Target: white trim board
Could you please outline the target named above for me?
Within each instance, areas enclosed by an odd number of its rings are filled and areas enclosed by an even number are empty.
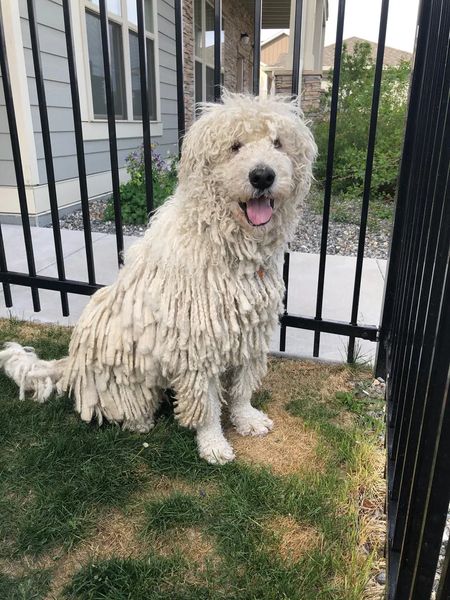
[[[103,121],[96,120],[96,121],[82,123],[83,133],[84,141],[99,140],[109,139],[107,120]],[[127,122],[116,121],[116,134],[118,139],[133,138],[142,138],[143,134],[142,122],[137,121],[133,122]],[[163,132],[163,127],[162,122],[151,122],[150,126],[152,138],[157,137],[161,137]]]

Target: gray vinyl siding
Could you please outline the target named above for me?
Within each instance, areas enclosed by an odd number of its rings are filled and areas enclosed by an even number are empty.
[[[69,80],[61,0],[36,0],[36,12],[41,52],[41,60],[44,77],[55,174],[57,182],[78,177]],[[163,127],[163,135],[152,139],[162,157],[177,153],[177,123],[174,11],[173,0],[156,0],[158,7],[160,80],[161,84],[160,110]],[[26,0],[20,0],[20,15],[33,125],[38,162],[39,182],[44,185],[47,181],[42,137],[27,15]],[[88,175],[110,171],[109,147],[107,139],[85,141],[86,166]],[[118,139],[118,150],[119,166],[123,167],[127,156],[141,144],[142,138]],[[2,163],[2,153],[0,157],[0,185],[4,183]],[[0,106],[0,136],[2,132],[2,114]]]
[[[4,98],[3,85],[1,74],[0,75],[0,185],[9,186],[16,186],[16,181],[9,132],[6,109]]]
[[[163,124],[163,135],[158,150],[164,158],[167,154],[174,155],[178,152],[177,142],[178,138],[177,105],[175,37],[174,10],[174,0],[157,0],[158,13],[160,82],[160,97],[161,117]]]

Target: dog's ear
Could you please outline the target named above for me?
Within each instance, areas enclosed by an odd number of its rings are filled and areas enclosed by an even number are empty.
[[[194,172],[203,171],[211,165],[218,163],[220,155],[223,150],[223,142],[217,134],[217,121],[215,124],[215,113],[219,105],[207,105],[207,109],[191,126],[184,138],[178,172],[180,182],[186,181]]]

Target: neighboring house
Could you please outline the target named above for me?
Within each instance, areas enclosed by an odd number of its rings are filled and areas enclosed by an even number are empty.
[[[214,84],[214,0],[183,0],[184,36],[184,84],[187,126],[195,117],[195,104],[200,101],[213,101]],[[222,84],[231,91],[252,91],[253,66],[254,0],[222,0]],[[328,15],[328,0],[303,0],[302,52],[300,68],[302,72],[302,101],[307,102],[310,87],[316,73],[320,73],[319,84],[320,91],[321,64],[325,22]],[[269,77],[276,78],[276,93],[291,93],[292,72],[293,37],[283,33],[261,44],[261,76],[260,94],[270,93],[267,81]],[[288,29],[295,14],[295,0],[262,0],[262,29]],[[278,52],[285,62],[281,66],[270,67],[265,64]]]
[[[0,0],[1,16],[4,26],[14,102],[16,112],[29,211],[32,224],[50,223],[50,211],[44,155],[31,49],[26,0]],[[42,63],[47,99],[59,208],[61,213],[72,211],[80,205],[80,195],[62,7],[62,0],[35,0]],[[80,96],[89,196],[94,199],[112,192],[98,0],[70,0],[75,56]],[[152,141],[163,158],[177,154],[177,103],[174,0],[144,0]],[[118,154],[121,181],[126,180],[125,158],[142,143],[139,66],[136,29],[136,0],[107,0],[109,26],[111,73],[115,101]],[[183,0],[184,83],[187,127],[195,117],[195,103],[213,99],[214,61],[214,0]],[[254,0],[222,0],[222,84],[232,91],[252,91],[254,18]],[[5,222],[20,222],[20,212],[2,88],[0,84],[0,221]],[[302,87],[306,89],[308,73],[316,68],[323,45],[323,29],[327,11],[327,0],[304,0],[301,69],[303,73]],[[287,29],[295,13],[295,0],[263,0],[262,27],[266,29]],[[283,91],[290,92],[291,68],[283,70]],[[292,37],[284,55],[292,58]]]
[[[397,49],[391,47],[385,46],[383,64],[385,66],[394,66],[398,65],[403,61],[411,62],[412,58],[412,54],[408,52]],[[357,37],[350,37],[343,41],[349,53],[352,54],[354,50],[355,44],[365,43],[370,45],[371,50],[371,56],[374,61],[376,60],[377,48],[378,48],[377,43]],[[331,70],[334,64],[335,44],[331,44],[323,48],[323,71],[327,72]]]
[[[322,60],[323,56],[325,28],[328,17],[328,0],[310,0],[303,3],[304,14],[302,30],[301,85],[300,91],[303,110],[307,113],[314,113],[319,109],[322,74]],[[267,94],[289,94],[291,90],[292,72],[293,36],[284,30],[261,44],[261,80]]]

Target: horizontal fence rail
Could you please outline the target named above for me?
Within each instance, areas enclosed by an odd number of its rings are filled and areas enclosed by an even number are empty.
[[[450,50],[449,46],[450,6],[446,0],[435,0],[421,3],[415,60],[398,192],[378,355],[377,371],[387,375],[388,585],[388,600],[428,600],[437,582],[436,571],[450,500],[450,397],[450,192],[449,177],[450,155]],[[436,597],[440,600],[449,598],[448,549]]]

